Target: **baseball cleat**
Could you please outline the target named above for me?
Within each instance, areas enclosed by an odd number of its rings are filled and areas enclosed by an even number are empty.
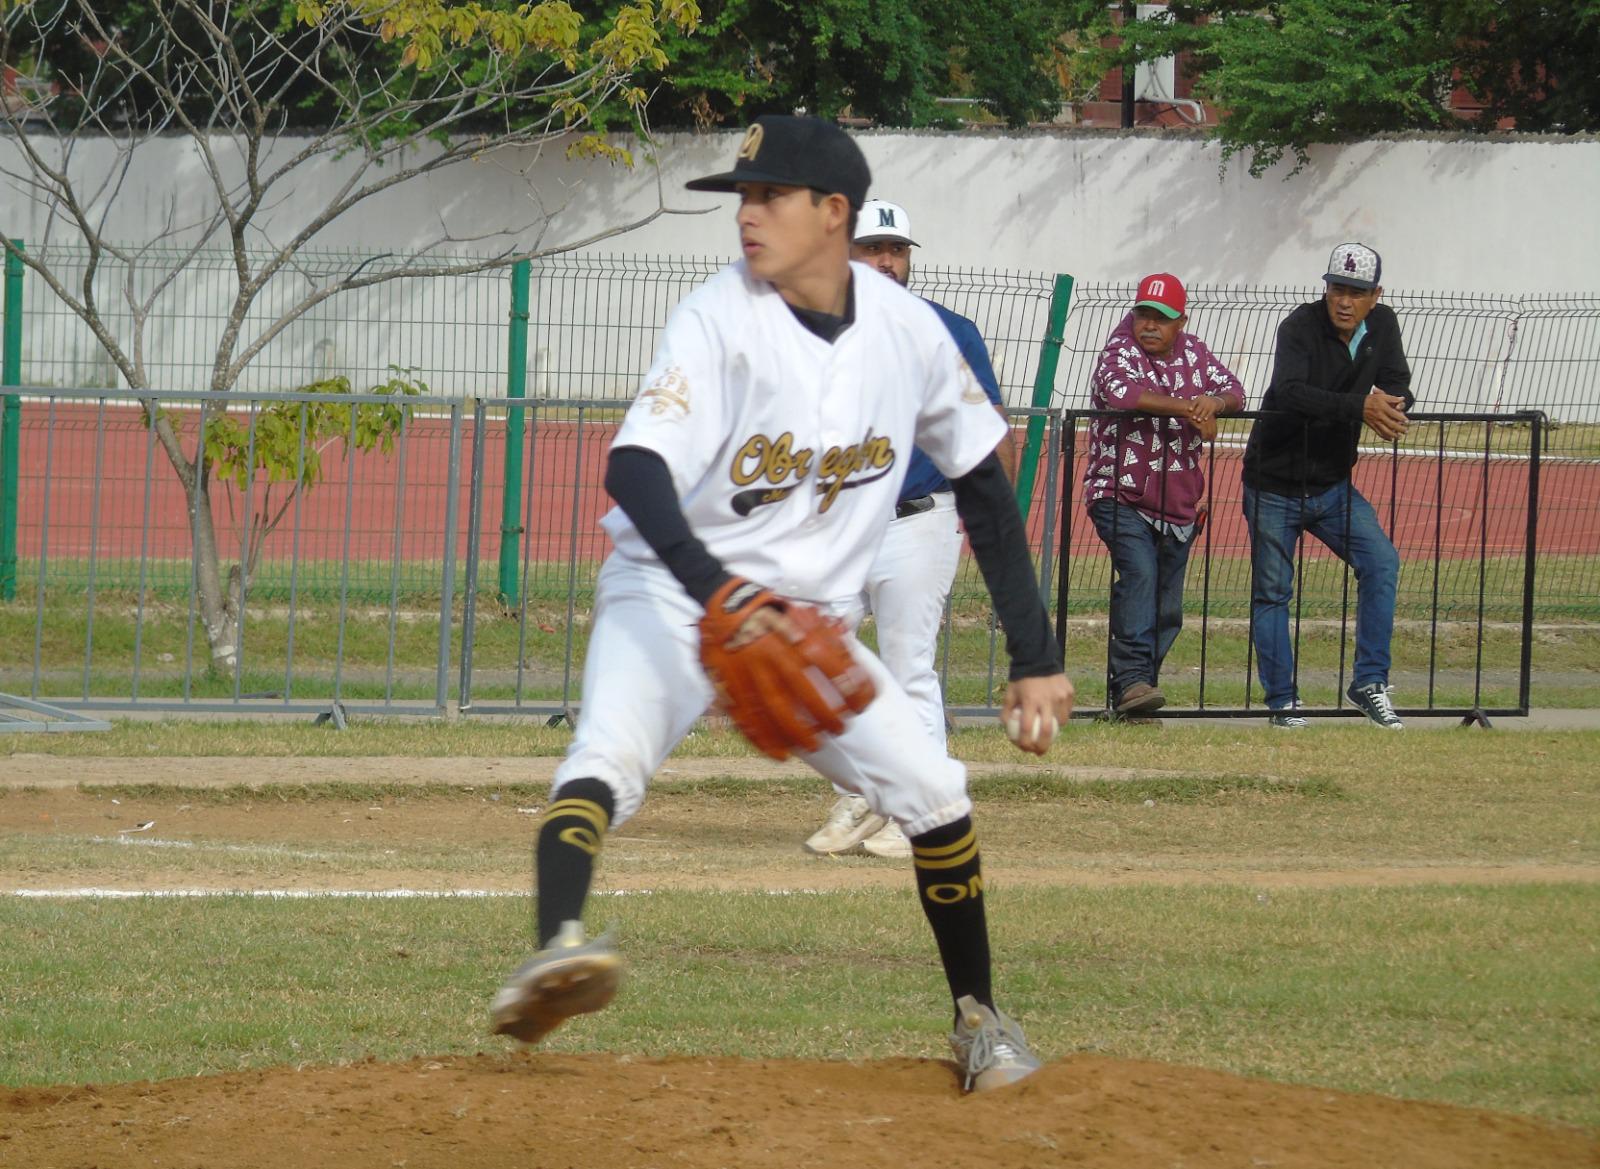
[[[836,801],[825,823],[804,842],[804,848],[813,854],[828,855],[846,852],[882,830],[888,822],[886,818],[870,811],[866,799],[857,795],[844,795]]]
[[[526,1044],[536,1043],[571,1016],[599,1010],[612,1000],[620,983],[623,964],[608,934],[592,941],[586,941],[581,921],[566,921],[548,947],[540,951],[511,974],[490,1005],[494,1033],[508,1035]]]
[[[912,845],[897,822],[890,820],[879,831],[860,842],[860,849],[868,855],[888,859],[909,859],[912,855]]]
[[[958,1021],[950,1039],[951,1046],[964,1075],[964,1089],[976,1092],[990,1091],[1014,1083],[1040,1069],[1041,1063],[1028,1047],[1021,1027],[1002,1012],[983,1005],[970,996],[963,996],[957,1001]]]

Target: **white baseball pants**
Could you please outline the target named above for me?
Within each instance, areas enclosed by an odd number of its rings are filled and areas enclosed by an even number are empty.
[[[642,805],[649,780],[710,705],[714,694],[699,662],[699,608],[664,567],[613,555],[603,564],[597,584],[594,626],[585,661],[582,696],[575,738],[555,775],[552,791],[579,777],[594,777],[609,785],[615,797],[614,828],[629,820]],[[971,812],[964,765],[945,754],[942,735],[936,740],[928,734],[920,710],[878,658],[852,637],[851,650],[871,674],[878,694],[865,711],[848,719],[842,735],[824,737],[820,749],[800,757],[839,790],[862,795],[874,811],[898,822],[911,837],[955,821]]]
[[[953,492],[934,493],[934,509],[891,521],[869,572],[862,599],[876,621],[879,655],[888,670],[914,702],[925,727],[943,750],[946,742],[945,708],[935,657],[946,604],[958,565],[962,538],[957,524]]]

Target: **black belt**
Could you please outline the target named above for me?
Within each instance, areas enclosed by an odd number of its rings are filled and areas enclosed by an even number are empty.
[[[895,519],[904,518],[932,510],[936,505],[935,497],[931,494],[902,500],[897,503],[895,510]]]

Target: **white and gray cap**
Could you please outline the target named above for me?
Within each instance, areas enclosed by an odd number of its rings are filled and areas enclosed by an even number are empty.
[[[919,246],[911,236],[909,218],[905,210],[897,204],[877,199],[869,199],[863,205],[858,215],[857,226],[852,242],[861,243],[897,240],[913,246]]]
[[[1381,259],[1376,251],[1362,243],[1348,242],[1337,246],[1330,256],[1327,271],[1323,278],[1326,283],[1335,283],[1361,289],[1373,289],[1381,283]]]

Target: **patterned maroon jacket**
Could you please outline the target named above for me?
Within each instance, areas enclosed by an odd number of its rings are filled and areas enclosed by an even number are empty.
[[[1084,481],[1084,504],[1112,497],[1157,519],[1180,526],[1195,523],[1197,505],[1205,495],[1201,458],[1204,442],[1197,427],[1184,418],[1139,414],[1123,418],[1102,418],[1091,421]],[[1107,340],[1090,383],[1090,404],[1095,409],[1132,409],[1144,391],[1192,400],[1205,393],[1237,395],[1241,403],[1245,401],[1243,386],[1194,334],[1180,331],[1167,358],[1152,358],[1140,348],[1133,334],[1134,315],[1128,312]]]

